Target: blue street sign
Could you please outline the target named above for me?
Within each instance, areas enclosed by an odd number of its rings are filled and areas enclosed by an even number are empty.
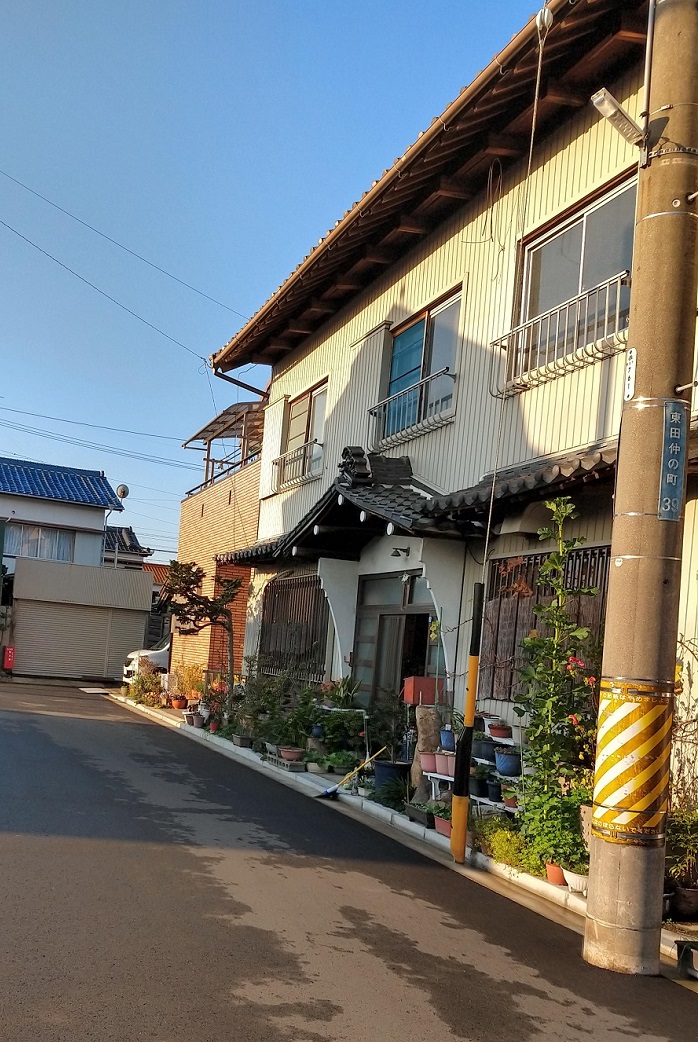
[[[664,405],[664,425],[661,472],[658,507],[658,516],[659,520],[678,521],[682,518],[685,481],[685,474],[689,421],[687,404],[680,401],[667,401]]]

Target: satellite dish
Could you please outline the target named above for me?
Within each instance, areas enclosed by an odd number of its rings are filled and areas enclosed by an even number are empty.
[[[117,485],[116,493],[119,499],[125,499],[129,494],[129,490],[128,486],[124,484]]]

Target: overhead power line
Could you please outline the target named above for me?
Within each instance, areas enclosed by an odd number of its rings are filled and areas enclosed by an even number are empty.
[[[173,436],[167,436],[146,432],[126,429],[90,423],[85,421],[79,421],[71,419],[43,414],[7,407],[0,406],[0,410],[27,416],[76,425],[118,433],[122,433],[163,440],[174,441],[181,444],[184,439]]]
[[[51,432],[6,420],[0,419],[0,427],[18,431],[47,439],[54,442],[72,445],[128,458],[189,471],[200,471],[198,466],[180,461],[168,459],[115,446],[106,445],[63,435],[57,432]]]
[[[3,170],[0,170],[0,174],[28,192],[72,219],[81,225],[124,251],[130,255],[168,277],[182,286],[247,321],[248,317],[237,310],[227,305],[201,290],[191,285],[148,259],[144,257],[77,216],[42,194],[38,192]]]
[[[208,363],[205,357],[168,334],[141,316],[61,261],[53,255],[39,246],[5,221],[0,220],[0,224],[69,273],[136,319],[194,357],[204,362],[208,368]]]

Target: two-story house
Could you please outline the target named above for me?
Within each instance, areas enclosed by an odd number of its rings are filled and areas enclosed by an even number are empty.
[[[2,561],[2,610],[0,614],[0,644],[15,647],[14,674],[23,676],[103,679],[120,678],[127,653],[141,645],[151,603],[152,577],[141,569],[103,565],[106,517],[124,509],[103,472],[11,459],[0,459],[0,530],[0,557]]]
[[[241,583],[240,591],[232,606],[234,671],[242,673],[248,591],[251,573],[249,565],[232,563],[231,555],[236,548],[245,547],[255,540],[258,528],[260,457],[264,417],[262,405],[259,401],[247,401],[231,405],[183,443],[185,448],[203,452],[203,480],[187,493],[181,504],[178,550],[178,561],[194,562],[204,569],[205,575],[202,591],[213,596],[222,581],[237,578]],[[219,627],[213,627],[196,634],[173,632],[171,666],[198,664],[211,671],[227,670],[228,649],[226,633]]]
[[[590,94],[606,86],[636,119],[640,112],[648,3],[550,0],[553,28],[540,30],[532,19],[375,184],[354,204],[251,319],[212,360],[217,373],[230,374],[251,362],[271,364],[261,461],[259,528],[256,541],[232,558],[254,568],[245,646],[268,672],[292,668],[315,680],[352,673],[366,702],[411,674],[445,675],[457,703],[463,698],[474,582],[485,578],[487,604],[479,704],[502,713],[515,685],[518,641],[532,627],[532,596],[543,551],[536,530],[547,520],[544,498],[570,493],[581,514],[569,531],[587,539],[574,561],[578,578],[603,590],[609,562],[612,499],[629,307],[638,152],[590,104]],[[697,486],[690,480],[681,631],[695,634],[695,585],[691,579]],[[601,621],[602,596],[583,608],[594,621]]]

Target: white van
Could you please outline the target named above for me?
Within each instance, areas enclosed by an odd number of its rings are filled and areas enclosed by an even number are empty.
[[[129,653],[125,662],[123,672],[123,682],[128,685],[140,668],[140,664],[142,660],[148,659],[158,672],[167,672],[169,663],[171,635],[168,633],[150,649],[141,649]]]

